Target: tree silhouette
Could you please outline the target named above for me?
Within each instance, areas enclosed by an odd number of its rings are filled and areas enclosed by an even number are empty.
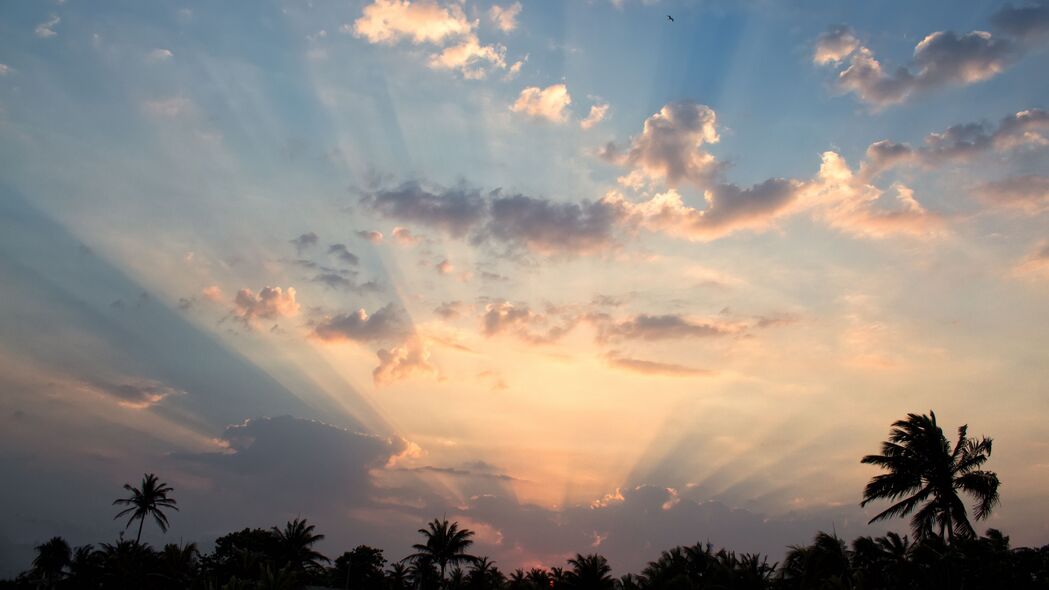
[[[939,535],[952,543],[956,534],[970,539],[976,536],[958,492],[964,492],[976,500],[974,515],[977,520],[985,519],[999,502],[999,481],[996,473],[978,469],[989,459],[992,448],[992,439],[985,437],[978,441],[967,437],[967,424],[958,428],[958,439],[953,449],[937,423],[935,413],[930,411],[930,415],[908,414],[907,419],[894,422],[888,441],[882,443],[882,454],[864,456],[861,463],[877,465],[889,472],[873,477],[866,487],[861,507],[876,500],[887,499],[895,503],[871,519],[870,523],[895,517],[904,517],[914,512],[911,523],[915,538],[924,539],[933,535],[935,526],[939,525]]]
[[[312,549],[312,545],[323,539],[325,535],[314,533],[315,526],[307,523],[306,519],[296,519],[285,524],[284,530],[273,526],[272,530],[276,537],[278,550],[281,561],[293,572],[300,573],[314,572],[322,568],[321,561],[328,562],[331,561],[320,553]]]
[[[32,575],[39,581],[39,585],[44,588],[53,588],[66,573],[66,568],[70,565],[72,553],[70,546],[63,538],[56,536],[46,542],[35,547],[36,555],[32,563]]]
[[[419,529],[419,533],[426,537],[426,543],[412,545],[415,552],[408,559],[428,558],[439,567],[441,580],[444,580],[447,566],[451,564],[456,565],[461,563],[475,561],[475,557],[464,552],[473,544],[472,539],[474,532],[464,528],[460,529],[457,522],[449,523],[447,519],[440,520],[435,519],[424,529]]]
[[[614,588],[615,580],[610,576],[611,568],[605,557],[595,554],[586,555],[579,554],[567,561],[571,568],[567,575],[568,586],[574,590],[610,590]]]
[[[124,489],[132,493],[129,497],[115,500],[114,505],[129,506],[113,518],[117,519],[130,515],[125,531],[137,518],[140,522],[135,542],[139,544],[145,517],[152,515],[162,532],[166,532],[168,525],[168,520],[162,509],[178,510],[175,499],[168,496],[174,490],[165,483],[159,481],[155,474],[144,474],[140,489],[124,483]]]

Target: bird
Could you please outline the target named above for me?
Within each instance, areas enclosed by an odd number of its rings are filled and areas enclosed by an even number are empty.
[[[675,19],[670,15],[666,15],[668,20],[671,22],[675,22]]]

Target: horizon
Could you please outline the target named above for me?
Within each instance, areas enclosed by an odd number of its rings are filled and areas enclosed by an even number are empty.
[[[123,527],[111,505],[125,484],[153,472],[174,488],[179,507],[166,534],[146,525],[143,542],[211,541],[231,531],[306,518],[326,535],[321,552],[368,544],[399,560],[428,521],[443,516],[475,532],[474,553],[491,557],[502,569],[557,564],[585,548],[607,556],[615,572],[637,571],[667,547],[705,542],[777,561],[790,545],[809,543],[820,529],[850,538],[911,530],[905,518],[867,524],[886,504],[862,505],[865,484],[880,472],[859,459],[876,452],[896,420],[933,411],[950,441],[961,426],[996,443],[987,467],[1001,478],[1001,503],[976,529],[999,528],[1018,545],[1049,545],[1049,232],[1049,4],[1043,1],[867,5],[711,0],[421,0],[279,1],[236,8],[184,1],[147,5],[49,0],[0,7],[0,467],[16,485],[0,485],[0,579],[25,570],[37,545],[58,534],[74,545],[115,539]]]

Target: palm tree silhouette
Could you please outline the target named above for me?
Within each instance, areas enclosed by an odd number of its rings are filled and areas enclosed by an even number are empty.
[[[164,483],[159,481],[155,474],[144,474],[140,489],[127,484],[122,487],[131,493],[130,497],[114,500],[113,505],[129,506],[113,518],[117,519],[130,515],[125,530],[129,527],[134,520],[138,519],[140,523],[135,543],[139,543],[145,518],[151,514],[163,533],[167,531],[168,525],[168,520],[162,509],[168,508],[178,511],[175,500],[167,495],[175,490]]]
[[[978,441],[967,437],[967,424],[958,428],[958,439],[953,449],[937,423],[935,413],[931,411],[929,416],[909,413],[907,419],[894,422],[888,441],[882,443],[882,454],[864,456],[861,463],[877,465],[889,472],[873,477],[866,487],[861,507],[880,499],[892,500],[894,504],[871,519],[869,523],[896,517],[903,517],[915,511],[911,524],[916,539],[925,539],[933,535],[935,526],[939,525],[939,535],[952,543],[956,534],[970,539],[976,536],[958,492],[965,492],[976,500],[974,515],[977,520],[986,519],[999,501],[999,481],[996,473],[979,469],[990,457],[992,449],[992,439],[985,437]]]
[[[449,523],[447,519],[440,520],[435,519],[424,528],[417,531],[426,537],[426,544],[413,544],[415,552],[408,559],[428,558],[439,567],[441,580],[444,580],[447,565],[451,564],[455,565],[465,562],[472,562],[477,558],[464,552],[474,543],[471,539],[475,533],[466,528],[460,529],[457,522]]]
[[[611,568],[605,557],[597,554],[584,555],[578,554],[573,558],[569,559],[568,563],[572,568],[567,575],[569,587],[575,590],[610,590],[614,588],[615,580],[610,576]]]
[[[32,562],[32,573],[39,581],[40,588],[53,588],[65,574],[66,567],[70,565],[72,553],[70,546],[63,538],[56,536],[46,542],[35,547],[37,555]]]
[[[313,544],[324,539],[324,534],[314,534],[315,526],[307,523],[306,519],[296,519],[286,524],[283,530],[273,527],[272,531],[277,539],[281,557],[289,569],[294,572],[302,572],[315,571],[322,568],[321,561],[330,561],[326,556],[312,549]]]

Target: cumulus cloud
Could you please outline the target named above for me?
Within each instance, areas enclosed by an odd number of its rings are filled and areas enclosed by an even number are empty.
[[[312,232],[304,233],[290,241],[296,248],[297,252],[301,254],[305,250],[314,246],[318,243],[318,236]]]
[[[511,333],[523,341],[533,344],[546,344],[558,340],[572,330],[577,324],[580,318],[576,315],[559,313],[546,314],[535,312],[527,305],[519,303],[515,304],[504,300],[487,303],[481,319],[481,331],[487,338],[502,333]]]
[[[916,147],[887,140],[878,141],[869,146],[860,173],[865,179],[872,179],[881,173],[894,167],[912,165],[935,166],[951,162],[966,161],[988,152],[1002,152],[1027,146],[1049,146],[1049,112],[1041,109],[1028,109],[1002,118],[995,127],[981,121],[953,125],[941,132],[930,133],[924,139],[923,145]]]
[[[259,319],[271,320],[294,316],[299,312],[300,306],[296,299],[296,290],[289,287],[286,291],[279,287],[272,287],[266,286],[256,294],[252,289],[245,288],[238,291],[234,299],[233,316],[247,325],[252,325]]]
[[[489,17],[494,25],[502,32],[507,33],[511,32],[517,28],[517,18],[523,8],[520,2],[515,2],[507,6],[492,5],[488,12]]]
[[[361,202],[365,207],[384,217],[405,221],[419,223],[438,228],[454,236],[463,236],[475,224],[482,219],[486,203],[478,191],[461,188],[432,192],[423,188],[418,182],[408,182],[395,189],[379,191],[362,197]],[[395,228],[394,235],[403,243],[410,234],[407,230],[399,233]]]
[[[430,68],[458,70],[466,79],[483,79],[491,68],[506,69],[505,46],[481,44],[476,34],[477,20],[468,20],[460,3],[440,4],[432,0],[376,0],[364,8],[362,16],[356,20],[352,26],[344,25],[340,30],[364,39],[371,43],[393,44],[405,39],[417,45],[426,44],[438,46],[440,50],[429,57]]]
[[[1049,279],[1049,240],[1044,240],[1033,251],[1018,264],[1014,270],[1015,274],[1024,278],[1045,279]]]
[[[212,302],[219,303],[225,298],[222,289],[217,285],[211,285],[202,289],[201,294],[204,298]]]
[[[607,117],[610,107],[610,105],[606,103],[599,103],[591,106],[588,116],[579,122],[582,129],[589,129],[605,119]]]
[[[409,332],[409,322],[400,309],[391,303],[370,314],[362,308],[355,312],[327,317],[318,322],[314,329],[313,334],[322,340],[332,342],[350,340],[360,342],[385,341],[401,337]]]
[[[571,97],[565,84],[560,83],[551,85],[544,89],[537,87],[529,87],[522,90],[518,98],[510,108],[511,111],[535,118],[544,119],[556,123],[566,122],[569,116],[567,109],[571,102]]]
[[[470,34],[457,43],[446,47],[430,57],[429,64],[433,69],[440,69],[459,70],[465,79],[482,79],[486,77],[491,67],[506,68],[505,54],[507,49],[500,45],[482,45],[476,35]]]
[[[37,25],[34,30],[35,35],[40,38],[48,38],[56,36],[57,34],[53,28],[61,22],[61,18],[56,15],[52,14],[47,20]]]
[[[8,66],[8,65],[0,63],[0,76],[5,76],[12,72],[14,70]]]
[[[713,375],[712,371],[690,367],[672,363],[639,359],[622,356],[616,351],[611,351],[605,355],[606,362],[612,367],[645,375],[679,377],[691,377]]]
[[[575,203],[557,203],[544,199],[518,195],[494,197],[490,203],[489,218],[483,229],[484,235],[492,239],[544,255],[571,254],[590,254],[606,250],[613,244],[615,231],[625,218],[626,211],[618,201],[605,199]]]
[[[895,208],[886,208],[881,205],[885,192],[864,180],[860,175],[856,175],[839,154],[828,151],[823,154],[820,170],[816,179],[807,183],[804,189],[804,198],[808,204],[816,208],[816,216],[834,228],[856,235],[876,238],[901,233],[919,237],[937,235],[944,225],[941,217],[926,210],[915,198],[911,189],[900,183],[893,184]]]
[[[999,74],[1021,56],[1017,46],[1009,38],[996,38],[989,32],[981,31],[959,34],[952,31],[932,32],[916,45],[910,63],[890,71],[885,68],[870,49],[861,44],[853,30],[844,26],[836,26],[817,39],[813,56],[814,62],[821,65],[844,66],[838,71],[836,83],[841,91],[853,93],[863,101],[876,107],[882,107],[902,102],[918,91],[927,91],[950,85],[967,85],[986,80]]]
[[[731,184],[718,184],[703,192],[707,207],[700,210],[686,205],[678,191],[671,189],[640,203],[624,203],[624,208],[646,228],[691,240],[712,240],[742,229],[760,230],[768,228],[777,216],[788,211],[798,196],[802,183],[788,179],[771,179],[746,189]]]
[[[1045,40],[1049,35],[1049,4],[1043,0],[1018,7],[1008,3],[1004,6],[991,17],[991,23],[997,30],[1024,42],[1036,42]]]
[[[409,229],[402,227],[395,227],[392,232],[392,235],[399,244],[406,245],[414,245],[421,239],[413,234]]]
[[[365,6],[361,17],[356,20],[351,28],[344,25],[344,32],[350,32],[373,43],[394,43],[405,38],[416,44],[442,42],[449,38],[467,34],[471,32],[474,26],[466,17],[460,4],[452,3],[444,7],[431,0],[376,0],[371,4]]]
[[[1024,175],[986,183],[978,187],[978,194],[986,201],[996,205],[1012,208],[1032,214],[1049,210],[1049,176],[1037,175]]]
[[[630,173],[620,179],[621,183],[632,188],[640,188],[647,181],[661,182],[673,188],[683,182],[690,182],[700,187],[705,187],[720,170],[720,166],[714,157],[702,149],[705,145],[719,142],[716,113],[708,106],[689,101],[668,103],[658,112],[645,120],[641,134],[633,138],[626,147],[610,143],[601,151],[601,156],[608,161],[630,168]]]
[[[378,385],[386,384],[404,379],[414,375],[426,375],[435,376],[439,373],[430,360],[431,354],[424,341],[419,336],[412,336],[404,344],[388,349],[381,349],[376,352],[381,364],[373,370],[373,380]]]

